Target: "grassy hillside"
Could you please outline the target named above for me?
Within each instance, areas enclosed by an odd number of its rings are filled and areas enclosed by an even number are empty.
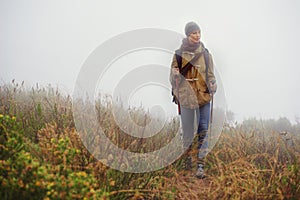
[[[12,84],[0,86],[0,199],[7,199],[300,199],[300,193],[300,159],[300,133],[299,124],[286,126],[280,125],[282,121],[260,121],[253,119],[231,128],[225,124],[219,141],[206,158],[206,168],[207,178],[203,180],[195,178],[192,172],[184,170],[183,165],[184,155],[170,166],[153,172],[145,173],[125,173],[110,168],[101,163],[113,161],[114,157],[108,157],[106,161],[98,162],[84,146],[75,127],[72,111],[72,101],[70,96],[62,95],[56,88],[37,88],[25,89],[22,85]],[[128,136],[122,130],[113,120],[112,107],[109,103],[101,100],[96,105],[98,120],[108,138],[121,148],[136,152],[142,152],[146,150],[156,150],[163,146],[159,137],[172,139],[178,128],[178,120],[170,120],[161,131],[158,136],[153,137],[147,141]],[[147,112],[141,109],[131,108],[129,111],[135,122],[145,126],[152,118]]]

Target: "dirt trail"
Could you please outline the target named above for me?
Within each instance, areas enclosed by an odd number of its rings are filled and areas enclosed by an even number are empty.
[[[176,186],[178,190],[178,193],[176,199],[181,200],[186,199],[188,200],[207,199],[207,194],[209,194],[210,193],[212,189],[211,184],[212,184],[209,178],[199,179],[196,177],[194,172],[192,171],[184,171],[180,173],[176,179]]]

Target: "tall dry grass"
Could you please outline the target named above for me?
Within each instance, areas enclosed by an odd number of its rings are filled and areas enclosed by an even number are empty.
[[[206,158],[206,171],[208,176],[206,180],[201,180],[182,179],[182,182],[175,184],[181,189],[180,196],[184,199],[280,199],[299,199],[300,195],[300,174],[299,170],[300,164],[300,147],[299,132],[292,137],[293,143],[290,142],[290,138],[287,140],[278,133],[271,130],[252,130],[247,132],[241,125],[241,127],[225,129],[222,134],[218,143]],[[188,188],[194,188],[186,191],[183,191]]]
[[[58,174],[63,174],[66,179],[73,172],[83,172],[91,176],[86,186],[88,191],[98,191],[97,195],[93,193],[78,193],[74,198],[86,197],[92,199],[223,199],[300,199],[300,174],[299,170],[300,164],[300,132],[295,132],[287,139],[274,130],[261,128],[255,129],[239,126],[235,128],[225,127],[219,140],[215,147],[205,158],[207,179],[201,180],[195,178],[192,172],[183,170],[184,155],[171,165],[163,169],[147,173],[125,173],[110,168],[102,163],[114,161],[113,156],[99,162],[94,157],[99,150],[105,151],[109,149],[100,149],[96,144],[101,144],[100,140],[94,135],[92,130],[80,134],[76,129],[73,117],[71,96],[61,95],[58,89],[34,87],[30,89],[13,82],[12,84],[0,86],[0,114],[15,117],[20,126],[19,132],[23,134],[25,150],[43,166],[50,166],[49,173]],[[149,139],[140,139],[125,134],[120,125],[115,123],[112,110],[114,105],[102,99],[92,109],[96,110],[97,120],[106,135],[113,143],[121,148],[136,152],[144,152],[157,150],[165,145],[163,141],[171,141],[178,129],[179,124],[177,119],[170,119],[159,133]],[[157,120],[151,117],[149,113],[140,108],[133,108],[126,110],[119,105],[119,113],[128,112],[134,121],[142,126],[148,124],[150,120]],[[54,196],[45,189],[40,195],[44,198],[66,197],[66,194]],[[63,187],[72,187],[72,192],[76,191],[76,187],[71,184],[72,178],[67,186],[62,183]],[[122,125],[131,124],[125,117]],[[90,123],[89,116],[82,116],[86,119],[85,123]],[[85,146],[91,145],[92,152],[88,151]],[[2,164],[7,162],[7,158],[3,157]],[[6,145],[1,139],[1,147]],[[7,180],[14,177],[5,176]],[[85,138],[85,144],[80,139]],[[2,173],[6,172],[2,166]],[[7,194],[3,190],[1,194]],[[158,120],[157,124],[162,123]],[[56,188],[57,191],[63,192]]]

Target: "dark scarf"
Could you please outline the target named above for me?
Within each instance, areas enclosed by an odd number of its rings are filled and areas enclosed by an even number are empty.
[[[181,50],[185,51],[189,51],[192,52],[196,50],[200,45],[204,46],[203,45],[201,42],[194,44],[190,43],[188,39],[189,38],[184,38],[182,41],[181,48],[180,46]]]

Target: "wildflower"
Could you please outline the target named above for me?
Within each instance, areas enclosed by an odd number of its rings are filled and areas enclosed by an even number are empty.
[[[20,180],[19,179],[18,184],[21,188],[24,187],[24,184],[22,180]]]
[[[78,176],[87,177],[87,176],[86,172],[80,171],[82,172],[78,172],[77,174]]]
[[[111,181],[110,181],[109,185],[111,186],[115,186],[115,181],[113,180]]]
[[[55,185],[55,183],[54,182],[50,182],[47,186],[48,189],[52,188],[51,187]],[[52,190],[51,189],[51,191],[52,191]]]
[[[88,181],[84,181],[83,184],[85,186],[89,186],[89,182]]]
[[[64,143],[66,141],[62,138],[58,140],[58,143]]]
[[[40,185],[41,187],[41,182],[39,181],[37,181],[35,185],[39,187]]]
[[[6,186],[7,184],[6,180],[4,179],[2,182],[2,186]]]
[[[49,197],[45,197],[44,200],[50,200],[50,198]]]
[[[31,159],[31,155],[29,153],[25,153],[24,156],[27,160]]]
[[[3,118],[4,117],[3,114],[0,114],[0,118]]]

